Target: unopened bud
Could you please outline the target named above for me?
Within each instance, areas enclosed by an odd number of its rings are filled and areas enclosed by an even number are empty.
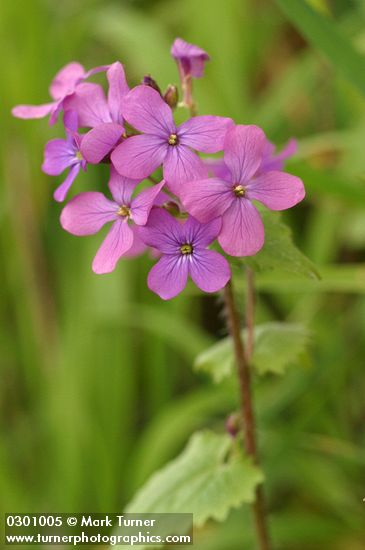
[[[178,89],[176,85],[172,85],[170,84],[167,88],[163,96],[163,98],[168,105],[173,109],[175,109],[178,103]]]
[[[143,77],[142,84],[143,84],[152,88],[155,90],[162,96],[162,94],[160,88],[157,83],[150,75],[147,75]]]
[[[225,428],[228,433],[234,438],[236,437],[240,430],[241,425],[240,424],[240,418],[238,414],[239,413],[233,413],[227,417],[225,424]]]

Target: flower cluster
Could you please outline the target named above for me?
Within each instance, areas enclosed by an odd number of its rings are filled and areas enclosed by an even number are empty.
[[[94,234],[109,222],[110,228],[94,259],[92,266],[95,273],[107,273],[113,271],[120,258],[135,256],[149,250],[158,261],[148,275],[148,287],[164,299],[170,299],[183,291],[189,275],[197,286],[205,292],[216,292],[225,286],[232,275],[226,256],[246,256],[256,254],[264,244],[264,227],[255,200],[272,210],[283,210],[293,206],[303,199],[305,192],[300,179],[283,171],[284,160],[296,152],[296,142],[292,139],[280,154],[276,154],[274,145],[268,141],[262,129],[253,125],[236,125],[232,119],[218,116],[193,116],[178,126],[174,121],[173,110],[177,104],[176,87],[170,85],[164,95],[151,77],[145,77],[142,84],[130,89],[121,62],[111,64],[87,71],[78,63],[70,63],[57,74],[50,87],[52,102],[37,106],[19,105],[12,110],[15,117],[22,118],[39,118],[50,115],[50,124],[55,123],[62,110],[66,139],[53,139],[46,144],[42,169],[48,175],[58,175],[68,168],[67,177],[54,193],[54,199],[63,202],[80,169],[86,170],[89,164],[105,163],[110,166],[109,188],[111,199],[100,192],[82,192],[71,199],[61,212],[61,225],[66,231],[79,236]],[[183,96],[179,106],[189,108],[191,116],[196,114],[192,96],[192,79],[202,77],[209,56],[205,51],[178,38],[171,47],[171,54],[177,63]],[[105,72],[108,83],[107,96],[99,84],[88,81],[97,72]],[[225,254],[208,248],[216,239]],[[219,158],[198,155],[210,155],[223,152]]]

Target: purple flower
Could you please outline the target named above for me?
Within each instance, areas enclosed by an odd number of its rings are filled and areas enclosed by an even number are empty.
[[[67,139],[55,139],[51,140],[46,144],[44,154],[44,161],[42,165],[42,170],[47,174],[53,176],[60,175],[66,168],[70,168],[67,176],[63,183],[58,187],[54,193],[54,197],[56,201],[61,202],[64,200],[72,184],[81,169],[86,170],[86,161],[80,152],[80,145],[83,137],[77,133],[78,126],[77,115],[75,111],[67,111],[64,116],[64,122]]]
[[[66,98],[73,94],[78,84],[94,74],[106,70],[109,66],[103,66],[97,67],[86,72],[83,66],[77,62],[71,62],[64,67],[57,73],[50,86],[49,92],[53,100],[52,102],[40,105],[18,105],[12,109],[12,113],[15,117],[23,119],[33,119],[42,118],[50,114],[50,124],[54,124],[57,120],[59,114],[63,107],[63,104]]]
[[[92,268],[95,273],[99,274],[112,272],[121,256],[131,256],[141,253],[145,248],[136,231],[134,224],[139,225],[146,224],[151,209],[164,185],[163,181],[153,187],[142,191],[136,197],[132,198],[133,192],[139,181],[128,179],[121,176],[111,167],[109,186],[113,200],[106,198],[101,192],[85,192],[76,196],[66,205],[61,214],[61,224],[64,229],[74,235],[81,236],[90,235],[96,233],[108,222],[113,222],[110,230],[99,249],[93,261]]]
[[[263,161],[267,141],[264,132],[256,126],[245,126],[239,125],[230,129],[227,134],[224,147],[224,161],[230,175],[224,178],[215,177],[187,183],[183,187],[180,195],[184,205],[188,212],[203,223],[219,216],[223,218],[222,228],[218,240],[224,251],[233,256],[244,256],[256,254],[264,244],[264,227],[259,213],[251,201],[257,200],[272,210],[282,210],[292,207],[303,199],[305,195],[303,183],[298,177],[276,170],[257,174]]]
[[[124,99],[129,90],[125,75],[124,69],[121,63],[116,62],[109,67],[106,73],[109,85],[107,99],[103,89],[100,85],[91,83],[83,83],[78,86],[74,94],[65,101],[65,108],[75,110],[78,114],[80,127],[84,127],[93,128],[83,137],[82,147],[81,151],[84,157],[89,163],[96,164],[100,162],[112,149],[121,138],[124,133],[124,122],[121,111]]]
[[[147,177],[163,163],[164,178],[171,190],[177,194],[181,182],[207,177],[207,171],[201,159],[190,148],[207,153],[213,153],[222,150],[228,126],[232,124],[231,119],[214,116],[198,116],[190,119],[177,127],[174,122],[171,108],[166,104],[158,93],[150,87],[140,85],[135,88],[125,97],[122,111],[124,117],[131,125],[145,134],[130,137],[116,147],[111,156],[112,162],[119,173],[127,177],[141,179]]]
[[[190,216],[183,224],[160,207],[152,210],[147,226],[138,229],[141,237],[145,244],[159,250],[163,255],[151,270],[148,276],[148,287],[165,300],[173,298],[185,288],[189,274],[200,289],[206,292],[215,292],[224,287],[231,277],[230,267],[226,259],[220,254],[215,251],[206,248],[217,236],[221,227],[221,219],[215,219],[207,224],[202,224]]]
[[[180,38],[176,38],[171,48],[171,55],[176,61],[178,65],[181,81],[188,76],[196,78],[201,78],[203,75],[205,62],[209,61],[210,59],[209,55],[202,49],[195,45],[189,43]]]

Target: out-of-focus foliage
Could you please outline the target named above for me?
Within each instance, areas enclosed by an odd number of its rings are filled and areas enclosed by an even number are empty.
[[[237,122],[262,124],[269,138],[282,145],[292,134],[299,139],[299,154],[289,163],[288,170],[306,180],[306,202],[284,215],[293,230],[295,244],[317,265],[322,278],[318,281],[272,270],[258,275],[257,323],[282,320],[309,326],[312,334],[310,360],[289,369],[284,377],[262,376],[255,387],[263,469],[266,476],[271,528],[278,547],[289,550],[356,550],[364,547],[364,492],[365,298],[365,108],[363,96],[353,84],[364,77],[334,67],[345,58],[321,49],[319,38],[341,34],[355,53],[358,67],[365,54],[365,8],[362,0],[311,1],[316,23],[291,18],[309,42],[290,23],[280,5],[269,0],[152,0],[146,1],[95,0],[2,0],[0,7],[0,40],[2,59],[0,159],[1,348],[0,361],[0,511],[120,511],[152,473],[180,453],[192,432],[203,427],[223,431],[225,416],[237,408],[236,388],[229,381],[218,387],[192,371],[193,358],[225,334],[220,301],[215,297],[201,297],[192,291],[166,304],[147,291],[145,281],[151,259],[121,262],[114,275],[96,277],[89,267],[101,236],[82,240],[63,233],[58,223],[60,208],[52,199],[55,182],[40,172],[43,143],[60,132],[43,121],[21,121],[10,118],[13,104],[47,102],[47,86],[59,67],[76,58],[89,67],[119,59],[124,63],[132,84],[149,71],[162,87],[177,80],[176,69],[169,56],[169,45],[177,34],[204,47],[212,56],[205,78],[195,84],[199,112],[233,116]],[[252,546],[249,511],[234,510],[224,524],[210,524],[194,535],[198,550],[234,550]],[[107,173],[92,168],[77,181],[74,192],[106,186]],[[235,286],[243,291],[243,273],[236,271]],[[317,13],[326,18],[321,37]]]

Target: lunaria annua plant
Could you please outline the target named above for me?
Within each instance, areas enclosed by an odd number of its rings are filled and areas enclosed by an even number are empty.
[[[19,118],[41,118],[49,115],[49,124],[54,124],[63,112],[65,138],[54,139],[46,143],[42,168],[46,174],[57,176],[67,170],[67,175],[54,194],[55,201],[64,201],[80,170],[89,170],[91,165],[102,163],[109,166],[109,181],[104,193],[93,191],[82,192],[71,198],[62,211],[60,219],[63,229],[74,235],[83,236],[96,233],[107,223],[110,228],[92,263],[92,270],[99,275],[115,270],[120,259],[150,252],[150,257],[155,263],[148,275],[147,286],[163,299],[171,299],[183,291],[190,276],[196,286],[205,292],[213,293],[224,289],[228,322],[234,345],[240,385],[242,422],[246,453],[251,456],[253,469],[258,463],[250,388],[250,357],[253,345],[253,312],[247,319],[248,336],[245,350],[241,336],[231,279],[231,258],[256,255],[265,243],[264,226],[256,202],[271,210],[283,210],[293,207],[305,197],[302,180],[283,171],[284,160],[296,152],[296,142],[292,138],[279,154],[259,126],[238,124],[230,118],[210,115],[198,116],[192,93],[193,79],[202,77],[209,55],[202,49],[177,37],[171,48],[171,54],[177,64],[183,99],[179,104],[177,86],[170,85],[163,95],[157,83],[150,77],[144,77],[142,84],[129,88],[123,65],[119,62],[87,71],[77,61],[66,65],[55,77],[50,86],[51,102],[37,106],[20,105],[14,108],[12,113]],[[259,548],[266,549],[270,546],[263,497],[257,468],[252,475],[252,501]],[[247,296],[248,312],[253,301],[253,272],[247,267]],[[176,107],[185,107],[190,117],[180,124],[175,124],[173,112]],[[100,85],[89,81],[92,76],[105,71],[108,87],[107,94]],[[227,508],[241,504],[246,499],[233,497]],[[196,512],[197,524],[202,523],[200,510],[176,510]],[[222,519],[213,509],[205,516]],[[198,444],[195,438],[187,451]]]

